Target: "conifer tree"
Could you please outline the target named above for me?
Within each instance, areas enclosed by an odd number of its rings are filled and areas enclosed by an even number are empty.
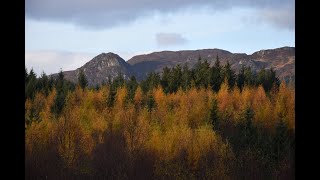
[[[80,71],[78,75],[78,84],[83,90],[87,87],[88,83],[88,81],[84,72],[83,69],[80,69]]]
[[[61,69],[58,75],[58,77],[56,81],[56,90],[57,92],[54,103],[51,109],[51,110],[54,114],[56,118],[59,116],[63,109],[65,104],[66,93],[67,89],[65,84],[64,75],[62,69]]]
[[[242,66],[238,74],[236,80],[237,78],[237,85],[240,90],[241,91],[245,83],[245,68],[246,67]]]
[[[170,92],[170,88],[169,86],[171,75],[171,69],[167,67],[163,68],[163,71],[160,83],[163,89],[166,94]]]
[[[46,72],[42,72],[40,79],[38,81],[38,90],[43,92],[46,96],[48,95],[50,90],[51,90],[49,86],[49,81],[48,76],[44,73]]]
[[[147,98],[147,102],[146,103],[148,111],[151,112],[152,110],[155,106],[155,102],[152,92],[150,92],[152,91],[148,92]]]
[[[135,92],[138,86],[138,82],[136,80],[135,76],[131,76],[129,81],[126,83],[126,87],[128,91],[128,92],[127,96],[128,100],[132,102],[135,95]]]
[[[191,72],[189,69],[187,64],[184,64],[182,71],[182,75],[181,80],[182,78],[181,86],[184,91],[188,90],[189,88],[190,90],[191,84],[192,79]]]
[[[231,68],[231,64],[230,66],[229,61],[227,61],[227,63],[224,67],[224,75],[228,82],[229,87],[232,89],[235,84],[235,74],[233,70]]]
[[[289,147],[289,140],[288,131],[288,127],[284,120],[282,115],[280,115],[279,118],[279,120],[276,126],[276,133],[274,139],[274,144],[275,156],[277,160],[280,160],[283,155],[286,154],[287,154]]]
[[[212,101],[212,103],[210,111],[210,119],[213,126],[213,129],[217,131],[218,129],[219,131],[219,124],[220,126],[219,122],[218,111],[218,106],[216,98],[215,97]]]
[[[37,86],[37,80],[36,75],[33,70],[33,67],[30,71],[30,72],[27,78],[27,82],[25,90],[25,97],[26,99],[29,98],[33,99],[35,95]]]
[[[251,147],[256,141],[256,131],[253,123],[254,113],[253,109],[250,107],[248,107],[244,110],[242,120],[239,125],[240,132],[240,143],[243,148],[247,148],[245,147],[247,146]]]
[[[223,81],[223,77],[222,68],[220,65],[220,61],[218,56],[217,54],[216,60],[214,65],[211,69],[210,82],[212,89],[216,92],[218,92]]]

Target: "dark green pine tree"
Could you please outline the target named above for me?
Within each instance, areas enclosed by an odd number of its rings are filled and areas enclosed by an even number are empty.
[[[148,92],[148,84],[147,80],[143,80],[140,82],[140,86],[144,94]]]
[[[27,68],[25,66],[25,84],[27,84],[28,74]]]
[[[197,62],[198,63],[196,63],[194,68],[193,70],[193,74],[194,80],[193,78],[196,87],[198,88],[200,87],[201,79],[201,74],[200,74],[202,62],[202,61],[200,54]]]
[[[267,92],[271,92],[270,91],[274,85],[277,89],[280,85],[280,81],[276,75],[276,73],[273,69],[272,67],[271,67],[267,74],[267,76],[266,80],[265,85],[264,85]]]
[[[108,96],[107,97],[106,103],[108,108],[110,108],[114,106],[114,104],[116,93],[116,88],[112,85],[110,86],[108,87],[110,87]]]
[[[48,87],[50,91],[53,89],[54,85],[55,81],[54,83],[54,80],[53,76],[50,76],[48,80]]]
[[[176,65],[176,67],[172,68],[172,74],[173,72],[172,81],[169,82],[171,82],[170,85],[172,89],[171,89],[172,91],[170,92],[178,92],[176,91],[180,88],[178,87],[181,87],[182,76],[182,72],[180,64]]]
[[[274,139],[274,143],[275,159],[279,161],[280,160],[282,159],[283,155],[288,154],[288,151],[290,147],[289,137],[288,132],[288,127],[284,120],[283,116],[279,115],[279,120],[276,127],[276,131]]]
[[[181,85],[182,89],[185,91],[189,89],[190,89],[191,85],[192,78],[191,71],[189,69],[187,64],[184,64],[182,71],[182,75],[181,80],[182,78]]]
[[[255,85],[256,82],[255,82],[257,78],[256,77],[256,76],[251,69],[250,65],[249,67],[245,67],[244,70],[244,84],[247,85],[251,86]]]
[[[246,67],[242,66],[238,74],[237,75],[237,79],[236,77],[237,81],[237,85],[241,92],[245,84],[245,68]]]
[[[64,78],[64,75],[62,69],[61,69],[58,75],[58,77],[56,81],[56,87],[57,95],[56,95],[54,103],[52,107],[51,106],[51,110],[57,119],[58,115],[59,116],[63,109],[64,108],[67,88]]]
[[[212,126],[213,124],[213,128],[215,131],[219,131],[220,121],[219,123],[218,111],[218,107],[217,100],[214,98],[212,101],[212,103],[210,111],[210,119]]]
[[[110,108],[114,106],[115,99],[117,91],[117,90],[119,87],[123,87],[125,82],[123,75],[120,71],[117,76],[118,77],[115,77],[112,81],[112,78],[109,74],[108,79],[108,84],[110,89],[109,92],[106,102],[108,108]]]
[[[118,75],[113,79],[112,86],[114,86],[115,90],[116,89],[120,87],[123,87],[125,85],[125,81],[124,76],[122,73],[123,72],[118,72]]]
[[[171,74],[171,69],[167,67],[166,67],[162,69],[164,70],[163,71],[162,76],[160,82],[161,85],[163,89],[164,93],[168,94],[170,91],[169,82],[170,84]]]
[[[57,91],[60,90],[62,90],[64,85],[64,75],[62,69],[60,69],[60,73],[59,71],[58,76],[56,80],[56,87]]]
[[[212,88],[215,92],[219,91],[221,85],[223,81],[223,77],[222,68],[220,65],[220,61],[218,56],[217,54],[216,60],[214,66],[211,67],[210,84]]]
[[[138,86],[138,82],[136,80],[135,76],[131,76],[129,81],[126,83],[127,91],[128,89],[127,100],[131,102],[132,102],[134,98],[135,94],[135,92]]]
[[[144,93],[148,93],[147,92],[152,90],[160,85],[160,81],[161,79],[159,74],[155,72],[150,72],[147,76],[146,80],[142,81],[141,83],[141,87]]]
[[[36,91],[37,85],[37,80],[36,75],[33,70],[33,67],[30,71],[29,75],[27,77],[27,83],[25,85],[25,99],[29,98],[32,99],[33,99]]]
[[[239,124],[240,128],[240,143],[243,148],[250,147],[256,142],[257,134],[256,135],[256,130],[253,124],[254,112],[252,108],[251,107],[247,107],[244,112],[243,115],[242,120]]]
[[[260,69],[259,73],[258,71],[257,82],[256,81],[257,85],[262,85],[266,78],[266,70],[264,66],[262,69]]]
[[[48,92],[52,89],[50,89],[49,80],[48,76],[44,73],[46,72],[42,72],[41,76],[38,81],[38,90],[42,92],[47,96],[50,93]]]
[[[153,95],[151,91],[149,91],[147,97],[146,103],[147,109],[150,113],[155,106],[155,101]]]
[[[231,90],[234,87],[236,78],[235,75],[234,71],[231,68],[231,64],[230,66],[229,61],[227,61],[227,63],[224,67],[224,75],[228,82],[228,86],[229,86]]]
[[[262,85],[266,92],[270,92],[270,91],[273,87],[275,88],[279,87],[280,83],[279,79],[277,77],[275,72],[272,68],[268,70],[267,70],[264,68],[263,68],[259,71],[257,79],[257,85]]]
[[[88,81],[84,72],[83,69],[80,69],[78,76],[78,84],[83,90],[87,87],[88,83]]]
[[[202,87],[207,88],[210,82],[210,65],[207,61],[207,60],[202,61],[200,58],[195,66],[194,72],[194,76],[195,86],[198,88]]]
[[[210,73],[211,75],[210,69],[210,65],[206,59],[205,59],[202,65],[201,72],[203,76],[202,77],[203,82],[202,83],[202,87],[207,88],[210,84]]]

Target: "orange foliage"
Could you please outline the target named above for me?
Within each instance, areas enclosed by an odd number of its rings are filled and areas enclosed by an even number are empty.
[[[78,168],[82,157],[91,158],[97,147],[106,143],[106,135],[120,133],[124,138],[125,150],[133,160],[137,155],[139,151],[152,153],[156,160],[155,173],[164,175],[169,172],[171,168],[162,168],[161,163],[169,163],[185,157],[187,165],[191,167],[190,174],[202,168],[206,168],[205,177],[209,179],[231,179],[226,168],[234,157],[231,147],[227,141],[223,141],[219,134],[212,129],[210,117],[210,111],[213,99],[217,98],[219,115],[224,120],[231,120],[230,122],[237,123],[242,113],[248,106],[252,107],[254,114],[254,123],[270,129],[274,129],[279,118],[283,118],[288,122],[289,128],[295,130],[295,90],[281,83],[278,93],[271,94],[271,98],[267,96],[262,86],[256,87],[245,86],[241,92],[237,87],[230,90],[226,82],[224,82],[219,92],[215,93],[210,89],[197,89],[193,87],[185,92],[180,89],[175,93],[165,95],[161,87],[154,88],[152,93],[156,106],[150,113],[144,105],[145,98],[139,86],[136,91],[133,102],[126,102],[127,91],[125,87],[117,89],[114,106],[113,108],[107,108],[106,101],[110,90],[107,85],[96,91],[77,88],[72,92],[68,94],[63,112],[58,119],[52,119],[51,110],[56,94],[54,89],[46,98],[42,93],[37,93],[34,100],[26,99],[25,104],[25,118],[31,117],[31,111],[38,113],[41,120],[33,122],[26,126],[26,156],[37,156],[38,153],[48,151],[49,148],[55,147],[65,166],[69,168]],[[214,167],[202,167],[204,162],[209,163],[207,157],[217,157]],[[183,172],[179,164],[171,167],[178,168]],[[86,170],[90,171],[87,165]],[[181,177],[179,173],[176,177]]]
[[[274,124],[272,116],[269,115],[272,114],[272,108],[270,100],[266,95],[264,90],[262,86],[260,85],[256,90],[253,97],[253,102],[252,106],[255,113],[255,118],[254,118],[257,123],[260,123],[265,127],[271,128]]]
[[[276,97],[275,111],[274,111],[276,119],[283,118],[288,124],[289,128],[294,130],[295,128],[295,92],[291,87],[291,89],[287,87],[285,83],[281,83],[280,87],[279,88],[279,92]]]

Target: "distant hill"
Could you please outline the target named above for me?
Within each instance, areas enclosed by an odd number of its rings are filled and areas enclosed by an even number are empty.
[[[216,60],[216,57],[219,56],[220,63],[225,65],[228,60],[231,65],[232,69],[238,72],[242,65],[249,66],[255,71],[259,70],[263,67],[268,68],[266,69],[273,67],[277,73],[280,79],[294,77],[295,73],[295,47],[284,47],[276,49],[263,50],[256,52],[251,55],[248,55],[244,53],[231,53],[231,52],[219,49],[188,50],[186,51],[170,51],[154,52],[149,54],[143,55],[139,55],[135,56],[126,62],[133,66],[134,72],[138,79],[143,79],[147,73],[152,71],[159,72],[166,66],[170,67],[174,66],[178,64],[182,64],[187,63],[189,67],[193,67],[197,62],[200,55],[202,59],[207,59],[212,66]]]
[[[247,66],[251,66],[252,70],[257,71],[264,67],[267,69],[273,67],[278,76],[281,80],[295,79],[295,47],[280,47],[282,48],[271,49],[258,51],[250,55],[243,53],[232,53],[228,51],[220,49],[185,50],[177,51],[167,51],[155,52],[148,54],[134,56],[130,59],[127,62],[118,55],[113,53],[104,53],[100,54],[78,69],[71,71],[65,71],[64,74],[66,79],[76,83],[77,77],[80,69],[82,69],[87,77],[90,86],[93,86],[97,84],[101,84],[103,81],[107,82],[108,77],[115,78],[120,71],[127,80],[132,74],[139,80],[144,79],[148,73],[153,71],[161,73],[164,67],[172,67],[178,64],[182,65],[186,63],[191,69],[197,62],[199,57],[208,61],[212,66],[216,60],[217,55],[222,65],[227,63],[228,60],[231,65],[231,68],[237,72],[238,72],[242,65]]]

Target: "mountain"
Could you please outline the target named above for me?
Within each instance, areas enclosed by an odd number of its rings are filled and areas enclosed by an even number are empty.
[[[161,74],[163,67],[172,67],[178,64],[182,65],[186,63],[191,69],[197,62],[199,57],[208,61],[212,65],[215,63],[217,55],[222,65],[223,65],[229,62],[232,69],[238,72],[242,66],[251,66],[252,70],[257,71],[264,67],[267,69],[273,67],[280,79],[285,80],[294,79],[295,75],[295,47],[281,47],[281,48],[262,50],[256,52],[250,55],[243,53],[232,53],[228,51],[220,49],[185,50],[179,51],[167,51],[155,52],[148,54],[134,56],[126,62],[126,61],[116,54],[112,53],[102,53],[95,57],[90,61],[78,69],[71,71],[65,71],[64,74],[66,79],[76,83],[78,74],[81,68],[87,77],[89,85],[93,86],[107,81],[109,77],[113,78],[117,76],[120,71],[127,80],[132,74],[139,80],[144,79],[148,73],[153,71]],[[55,76],[58,74],[54,74],[51,76]]]
[[[69,80],[73,82],[77,82],[77,78],[80,71],[82,69],[87,78],[89,87],[90,86],[94,86],[97,84],[102,84],[103,82],[107,82],[109,77],[112,79],[117,76],[120,71],[123,74],[125,79],[128,79],[130,76],[132,71],[131,69],[131,65],[129,64],[117,54],[112,53],[108,52],[110,53],[102,53],[95,57],[90,61],[81,67],[75,70],[69,71],[63,71],[65,79]],[[57,76],[57,74],[52,74],[53,77]]]
[[[280,79],[284,79],[293,78],[295,74],[295,47],[282,47],[282,48],[263,50],[253,53],[252,55],[248,55],[244,53],[231,53],[231,52],[219,49],[185,50],[187,51],[169,51],[155,52],[148,54],[142,55],[138,55],[133,57],[126,62],[133,66],[134,73],[138,79],[143,79],[146,75],[148,73],[153,71],[161,73],[162,69],[166,66],[170,67],[174,66],[178,64],[182,64],[187,63],[189,67],[194,67],[198,60],[199,56],[203,59],[205,59],[212,65],[215,63],[217,55],[222,65],[226,64],[228,60],[230,62],[231,68],[237,72],[239,71],[242,65],[251,66],[252,70],[257,71],[264,67],[267,69],[273,67]]]

